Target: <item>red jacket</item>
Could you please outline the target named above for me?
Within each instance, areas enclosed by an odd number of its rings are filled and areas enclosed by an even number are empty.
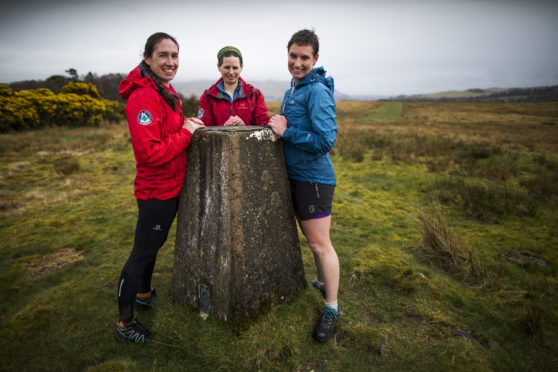
[[[270,119],[263,94],[257,89],[240,78],[242,85],[239,93],[235,100],[231,103],[229,100],[217,87],[222,78],[204,92],[200,98],[198,117],[204,122],[205,126],[221,126],[227,121],[230,116],[239,116],[247,126],[252,125],[267,126]]]
[[[184,118],[180,103],[175,112],[166,102],[151,79],[143,76],[139,65],[120,83],[119,91],[122,98],[127,100],[125,112],[129,127],[133,149],[136,160],[136,176],[134,184],[135,198],[143,200],[154,199],[167,200],[178,196],[184,181],[186,165],[186,149],[190,143],[192,135],[188,130],[182,128]],[[169,90],[176,94],[171,85]]]

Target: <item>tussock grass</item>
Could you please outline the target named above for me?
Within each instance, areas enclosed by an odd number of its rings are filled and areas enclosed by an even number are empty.
[[[488,183],[462,177],[449,177],[442,178],[435,182],[432,188],[433,192],[444,202],[459,205],[471,217],[483,221],[488,221],[509,216],[513,214],[521,214],[530,216],[534,216],[537,211],[537,205],[528,195],[524,190],[512,186],[506,183],[502,184]]]
[[[434,205],[431,213],[426,212],[424,208],[420,208],[418,216],[422,229],[423,242],[420,246],[421,258],[437,267],[443,271],[460,279],[466,282],[481,282],[487,277],[486,270],[481,259],[475,255],[465,240],[448,226],[443,216],[439,205]]]
[[[520,184],[529,190],[529,194],[535,199],[541,201],[548,201],[554,199],[558,194],[558,172],[556,171],[550,172],[544,171],[537,174],[532,175],[528,178],[520,181]]]
[[[78,172],[80,168],[79,162],[76,158],[69,156],[65,156],[59,158],[54,161],[53,166],[55,172],[64,176],[67,176],[74,173]]]

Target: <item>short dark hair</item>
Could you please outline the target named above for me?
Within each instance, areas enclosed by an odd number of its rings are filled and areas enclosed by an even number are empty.
[[[288,51],[293,44],[295,44],[303,46],[308,45],[312,46],[313,50],[313,56],[316,57],[319,51],[319,41],[318,37],[313,30],[304,29],[299,31],[292,35],[292,36],[288,43],[287,47]]]
[[[151,57],[153,53],[156,44],[162,40],[166,39],[170,39],[177,47],[179,50],[179,46],[177,40],[173,37],[166,33],[162,32],[158,32],[153,34],[147,39],[144,49],[144,57]]]
[[[229,57],[233,56],[234,57],[238,57],[240,62],[240,65],[243,66],[243,61],[242,56],[237,53],[233,51],[227,51],[219,58],[218,63],[219,66],[222,66],[223,62],[223,60],[225,57]]]

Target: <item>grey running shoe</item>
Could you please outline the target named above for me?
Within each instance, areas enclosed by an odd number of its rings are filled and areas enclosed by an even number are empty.
[[[152,339],[153,335],[148,329],[140,324],[135,317],[131,321],[124,324],[121,322],[116,323],[116,338],[124,341],[128,341],[136,343],[145,343]]]
[[[338,306],[337,311],[329,307],[325,306],[322,312],[321,318],[314,329],[313,334],[314,338],[318,341],[323,342],[328,340],[334,335],[337,322],[341,314]]]
[[[317,289],[321,292],[322,296],[325,300],[326,296],[325,287],[325,284],[316,280],[312,281],[311,282],[312,287],[313,287]]]

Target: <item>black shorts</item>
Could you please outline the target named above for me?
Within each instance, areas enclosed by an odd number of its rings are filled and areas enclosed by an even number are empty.
[[[334,185],[311,183],[303,182],[294,180],[290,180],[290,188],[294,209],[300,219],[304,221],[312,219],[325,217],[331,215],[332,211],[332,203],[335,187]]]

